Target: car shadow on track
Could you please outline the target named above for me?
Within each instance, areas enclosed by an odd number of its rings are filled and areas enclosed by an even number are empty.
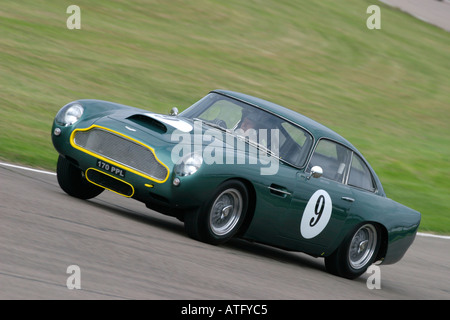
[[[222,246],[232,249],[240,251],[245,254],[249,254],[256,255],[273,260],[283,263],[290,264],[298,265],[302,267],[324,271],[325,269],[322,259],[317,258],[298,252],[289,251],[263,244],[242,239],[232,239],[227,243]]]
[[[312,257],[303,253],[288,251],[267,245],[239,238],[235,238],[219,247],[239,252],[246,255],[253,255],[283,263],[295,265],[305,268],[321,271],[325,271],[325,267],[322,259]],[[163,230],[185,237],[187,241],[192,241],[194,246],[197,243],[202,243],[188,237],[184,229],[183,223],[175,218],[166,216],[156,212],[148,210],[145,207],[134,210],[121,204],[113,203],[100,199],[85,201],[89,205],[132,220],[140,223],[144,223]]]

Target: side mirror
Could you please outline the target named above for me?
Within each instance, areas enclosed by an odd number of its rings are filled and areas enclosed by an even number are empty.
[[[169,115],[173,116],[177,116],[179,111],[178,110],[176,107],[174,107],[170,110]]]
[[[313,166],[311,170],[311,174],[310,177],[319,178],[323,175],[323,169],[319,166]]]

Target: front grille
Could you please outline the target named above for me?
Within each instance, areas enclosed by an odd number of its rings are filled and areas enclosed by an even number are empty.
[[[102,128],[94,127],[85,131],[77,131],[74,136],[73,141],[75,145],[94,154],[105,158],[122,165],[127,168],[132,169],[146,176],[148,176],[158,181],[164,181],[168,175],[168,169],[160,163],[156,158],[152,150],[136,142],[125,137]]]

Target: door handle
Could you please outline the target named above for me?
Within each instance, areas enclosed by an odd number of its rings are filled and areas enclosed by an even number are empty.
[[[343,196],[341,199],[345,201],[352,202],[356,201],[355,200],[354,198]]]

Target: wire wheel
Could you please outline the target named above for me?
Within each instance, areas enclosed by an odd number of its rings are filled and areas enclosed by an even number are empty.
[[[377,248],[378,239],[377,238],[377,231],[374,226],[370,224],[367,224],[360,227],[353,236],[352,240],[351,240],[348,252],[348,261],[351,267],[356,270],[366,267],[372,260]]]
[[[228,180],[221,184],[215,191],[209,200],[206,201],[199,209],[186,213],[184,217],[185,230],[189,236],[197,240],[216,245],[224,243],[237,235],[247,215],[249,194],[246,187],[241,181],[235,180]]]
[[[353,279],[362,275],[373,262],[376,259],[381,242],[381,234],[379,229],[376,224],[366,223],[355,227],[354,231],[350,232],[335,251],[330,255],[325,258],[325,265],[327,270],[331,273],[349,279]]]
[[[228,189],[224,191],[217,197],[212,206],[210,211],[209,218],[209,226],[211,230],[215,235],[220,236],[226,235],[228,233],[233,230],[239,221],[242,213],[243,205],[243,199],[241,194],[238,190],[233,188],[234,189]]]

